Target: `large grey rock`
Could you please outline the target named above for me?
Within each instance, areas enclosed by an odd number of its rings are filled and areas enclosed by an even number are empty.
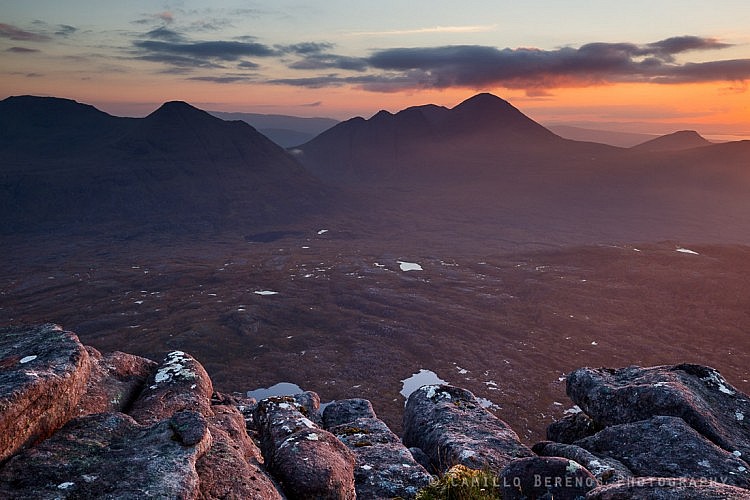
[[[590,491],[585,500],[745,500],[750,499],[750,491],[737,487],[710,481],[682,478],[638,478],[602,486]]]
[[[357,398],[349,399],[335,401],[327,405],[322,416],[323,425],[326,429],[351,422],[360,418],[378,418],[369,400]]]
[[[206,430],[206,422],[200,414],[186,411],[176,419],[166,419],[149,426],[140,425],[130,417],[121,413],[97,414],[73,419],[52,437],[32,448],[25,450],[12,458],[0,469],[0,498],[33,498],[37,499],[86,498],[119,499],[168,498],[194,499],[199,495],[199,481],[195,466],[196,460],[211,446],[211,436]]]
[[[750,398],[731,385],[713,368],[691,364],[647,368],[631,367],[616,370],[583,368],[574,371],[567,377],[567,394],[600,427],[645,420],[658,415],[664,415],[680,417],[697,431],[722,448],[730,452],[739,451],[744,458],[750,456]]]
[[[103,355],[93,347],[85,346],[91,361],[91,373],[85,390],[75,412],[77,416],[107,412],[124,412],[130,406],[141,391],[147,379],[156,369],[157,363],[142,357],[117,351]]]
[[[597,427],[591,418],[581,411],[572,415],[567,415],[559,420],[550,424],[547,428],[546,433],[548,440],[560,443],[570,444],[578,440],[594,434],[601,429]]]
[[[705,438],[678,417],[662,416],[637,422],[612,426],[606,428],[593,436],[580,440],[576,444],[595,454],[613,458],[625,465],[635,476],[650,477],[686,477],[700,479],[707,479],[746,488],[750,487],[750,475],[747,464],[734,454],[720,448]]]
[[[91,369],[89,355],[74,333],[65,331],[57,325],[46,324],[38,326],[0,328],[0,463],[23,447],[49,436],[74,416],[76,407],[85,391]]]
[[[454,465],[461,464],[473,469],[488,469],[497,473],[514,459],[533,456],[532,451],[521,443],[515,432],[504,422],[483,408],[472,393],[467,390],[447,385],[427,385],[412,393],[408,399],[404,415],[403,443],[407,446],[420,448],[427,454],[437,470],[444,472]]]
[[[259,432],[261,447],[267,468],[280,483],[285,493],[289,498],[309,499],[356,499],[354,476],[355,457],[348,448],[331,433],[320,428],[300,410],[309,411],[308,406],[297,403],[293,396],[268,398],[260,401],[257,406],[254,419]]]
[[[196,465],[196,469],[200,479],[200,498],[207,499],[228,498],[270,500],[282,498],[272,479],[266,474],[262,467],[262,457],[260,451],[246,433],[244,419],[241,413],[234,407],[215,404],[212,408],[214,416],[208,419],[208,427],[212,437],[212,445],[206,453],[200,457]]]
[[[600,485],[595,477],[587,470],[575,461],[557,457],[528,457],[510,462],[501,472],[499,478],[501,497],[505,500],[526,500],[530,498],[545,498],[557,500],[576,500],[584,497],[586,493]]]
[[[212,416],[211,405],[211,398],[213,391],[212,382],[202,365],[190,355],[180,351],[173,351],[168,354],[149,378],[143,390],[131,407],[128,413],[137,421],[144,424],[154,423],[165,418],[169,418],[176,412],[184,410],[196,411],[207,418]]]
[[[358,399],[337,401],[327,406],[323,415],[324,422],[334,425],[328,429],[352,451],[357,459],[354,474],[357,497],[371,499],[414,498],[419,490],[431,482],[431,476],[420,464],[415,461],[411,453],[385,423],[376,417],[369,401]]]
[[[579,446],[570,444],[556,443],[547,441],[535,444],[531,449],[540,456],[558,457],[570,459],[580,464],[593,474],[601,484],[605,484],[625,480],[634,476],[632,472],[620,462],[612,458],[603,456],[598,456]]]

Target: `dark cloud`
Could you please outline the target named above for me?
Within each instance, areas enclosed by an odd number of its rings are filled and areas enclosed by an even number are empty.
[[[237,66],[238,68],[243,69],[255,69],[259,67],[259,65],[251,61],[241,61]]]
[[[644,45],[628,43],[590,43],[577,48],[566,47],[554,50],[544,50],[531,48],[505,49],[473,45],[418,48],[399,48],[376,51],[366,60],[370,67],[379,70],[401,73],[401,78],[395,79],[390,75],[384,76],[383,81],[389,89],[395,84],[402,84],[407,88],[438,88],[459,87],[482,88],[497,85],[513,88],[540,89],[570,86],[583,86],[603,83],[636,81],[660,83],[736,80],[750,79],[750,60],[718,61],[706,63],[674,63],[674,55],[688,51],[722,49],[730,46],[714,39],[685,36],[672,38]]]
[[[255,80],[251,77],[243,75],[238,75],[236,76],[206,76],[192,77],[188,78],[188,80],[209,82],[223,84],[228,84],[233,83],[254,81]]]
[[[245,56],[268,57],[276,54],[276,51],[264,44],[233,41],[207,41],[185,42],[172,42],[151,40],[133,42],[136,47],[152,54],[173,54],[185,56],[233,61]]]
[[[35,53],[40,52],[40,50],[23,47],[13,46],[15,47],[11,47],[6,50],[7,52],[22,53]]]
[[[60,36],[67,37],[73,34],[78,31],[78,28],[68,25],[58,25],[57,27],[57,31],[55,31],[55,35]]]
[[[11,40],[20,41],[45,42],[51,40],[51,37],[45,34],[32,32],[24,30],[10,24],[0,23],[0,38],[7,38]]]
[[[333,44],[326,42],[303,42],[305,43],[300,43],[288,45],[281,45],[276,47],[283,52],[292,53],[300,55],[319,54],[333,48]]]
[[[152,39],[162,40],[169,42],[184,42],[185,40],[183,35],[175,31],[169,29],[165,27],[160,27],[150,31],[146,33],[146,36]]]
[[[338,69],[361,72],[366,70],[369,65],[367,59],[353,57],[343,56],[332,54],[310,54],[300,60],[290,64],[289,67],[293,69],[306,70]]]

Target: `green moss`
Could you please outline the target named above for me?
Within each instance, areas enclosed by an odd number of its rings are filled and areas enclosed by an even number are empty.
[[[490,472],[471,469],[462,465],[455,465],[441,477],[424,488],[417,495],[416,500],[494,500],[501,499],[496,475]]]

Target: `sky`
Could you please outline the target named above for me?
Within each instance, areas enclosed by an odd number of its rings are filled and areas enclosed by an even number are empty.
[[[538,122],[647,133],[663,133],[692,128],[710,137],[750,138],[750,0],[630,0],[444,1],[277,0],[265,2],[221,0],[116,1],[62,0],[0,0],[0,98],[25,94],[65,97],[90,104],[118,116],[145,116],[167,100],[183,100],[206,110],[335,117],[371,116],[382,108],[394,112],[409,106],[432,103],[451,107],[479,92],[491,92],[507,100]]]

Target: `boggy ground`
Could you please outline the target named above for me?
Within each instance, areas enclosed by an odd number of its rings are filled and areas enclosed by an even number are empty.
[[[644,365],[691,362],[714,366],[739,389],[750,392],[748,360],[750,321],[750,246],[677,243],[578,246],[506,245],[473,237],[441,239],[403,228],[389,237],[342,223],[318,221],[284,229],[275,241],[247,242],[244,235],[226,232],[192,237],[151,235],[129,240],[103,235],[5,238],[0,263],[0,313],[4,324],[56,322],[78,333],[82,341],[104,351],[120,350],[158,359],[164,351],[178,349],[190,352],[204,364],[219,391],[247,391],[285,381],[319,393],[323,400],[356,397],[371,399],[378,414],[398,433],[404,401],[401,380],[424,368],[495,403],[493,410],[529,444],[543,437],[546,426],[572,405],[565,395],[563,376],[576,367]],[[423,271],[401,271],[398,260],[420,264]],[[276,295],[259,295],[257,291],[275,291]]]

